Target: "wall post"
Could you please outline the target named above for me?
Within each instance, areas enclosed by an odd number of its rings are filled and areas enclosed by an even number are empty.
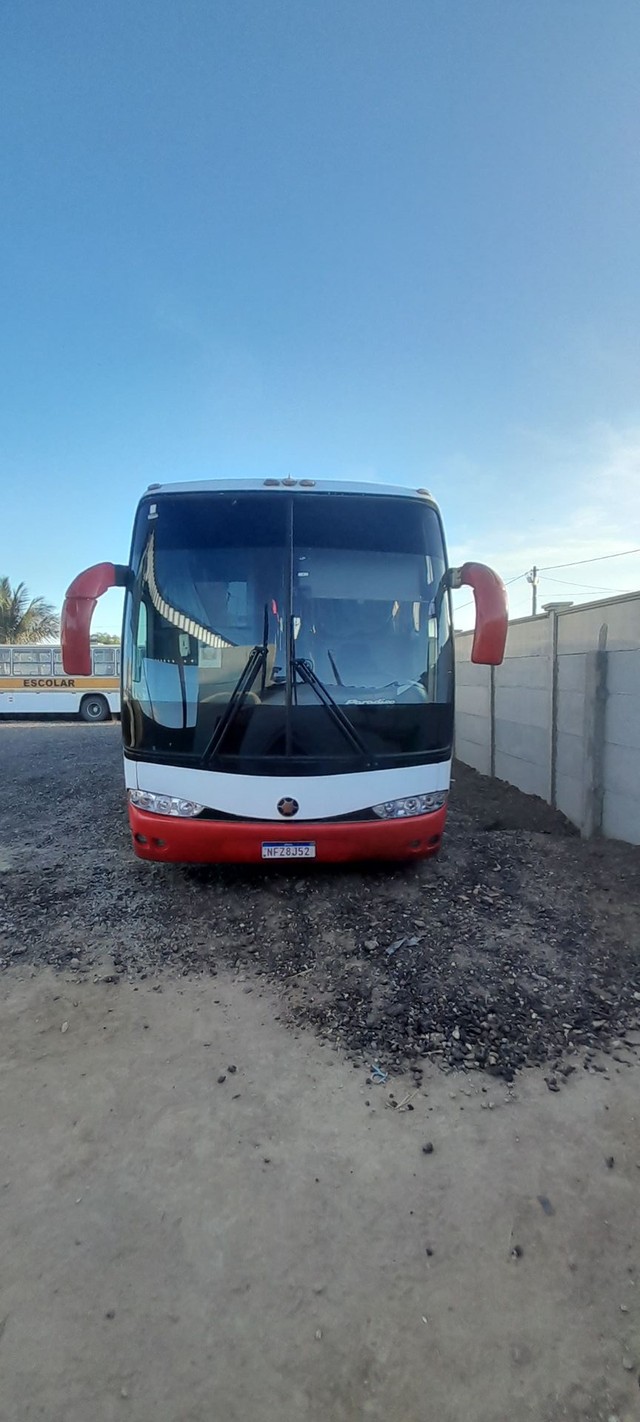
[[[584,838],[601,835],[603,818],[605,724],[606,713],[608,656],[606,648],[608,627],[605,623],[600,629],[598,650],[587,654],[586,662],[583,781],[583,819],[581,831]]]
[[[557,771],[558,749],[558,695],[559,673],[558,638],[559,623],[557,610],[552,610],[549,615],[550,619],[550,687],[551,695],[550,718],[550,746],[549,801],[553,808],[557,808]]]

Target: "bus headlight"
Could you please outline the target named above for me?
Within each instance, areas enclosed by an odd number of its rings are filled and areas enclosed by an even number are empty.
[[[201,804],[185,799],[138,790],[128,790],[128,797],[131,804],[140,809],[150,812],[167,816],[174,816],[187,818],[199,815],[204,808]]]
[[[375,814],[384,819],[391,819],[409,817],[437,811],[446,804],[448,797],[448,792],[433,792],[426,794],[406,797],[385,802],[372,807]]]

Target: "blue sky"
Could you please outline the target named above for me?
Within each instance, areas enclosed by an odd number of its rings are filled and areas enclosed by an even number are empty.
[[[126,560],[134,503],[149,481],[247,474],[362,478],[431,487],[444,511],[452,557],[490,560],[509,579],[531,566],[561,563],[640,546],[640,120],[640,9],[635,0],[208,0],[21,0],[2,15],[0,155],[0,466],[3,490],[0,571],[59,602],[72,575],[94,560]],[[640,556],[549,573],[541,601],[640,586]],[[111,593],[95,615],[98,630],[118,628],[118,597]],[[522,580],[511,589],[514,614],[527,610],[530,591]]]

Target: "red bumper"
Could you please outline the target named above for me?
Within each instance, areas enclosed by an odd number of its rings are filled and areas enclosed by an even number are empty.
[[[279,843],[313,842],[316,847],[316,862],[336,862],[372,860],[406,860],[434,855],[439,850],[446,819],[446,808],[430,814],[403,819],[375,822],[307,822],[294,825],[269,822],[242,822],[176,818],[149,813],[128,805],[134,852],[141,858],[170,863],[280,863],[284,861],[262,860],[262,842]]]

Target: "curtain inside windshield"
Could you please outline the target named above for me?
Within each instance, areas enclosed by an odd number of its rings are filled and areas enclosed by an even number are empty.
[[[435,701],[448,695],[448,672],[440,658],[448,635],[448,604],[444,592],[445,559],[438,522],[432,511],[399,499],[350,499],[341,500],[338,511],[329,499],[306,505],[302,500],[296,510],[294,561],[294,609],[297,654],[308,659],[336,699],[350,706]]]
[[[451,706],[451,642],[444,582],[445,564],[439,521],[432,509],[409,500],[380,497],[308,495],[225,494],[168,496],[142,506],[134,535],[133,566],[136,583],[128,601],[125,670],[125,738],[131,747],[199,760],[211,754],[219,765],[240,755],[254,759],[354,760],[358,750],[378,758],[418,753],[450,735],[434,708]]]

